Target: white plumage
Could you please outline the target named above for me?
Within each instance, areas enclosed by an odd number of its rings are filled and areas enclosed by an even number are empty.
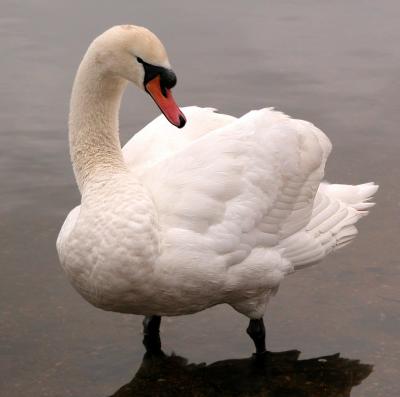
[[[104,89],[88,80],[87,73],[96,73],[83,60],[75,85],[71,108],[70,128],[74,166],[82,193],[82,205],[72,211],[63,225],[57,244],[61,262],[73,285],[90,303],[107,310],[148,315],[176,315],[196,312],[217,304],[226,303],[250,318],[260,318],[264,314],[269,297],[276,291],[284,276],[301,267],[318,262],[331,252],[349,243],[356,234],[355,224],[373,204],[368,201],[378,188],[372,183],[355,186],[322,184],[325,164],[331,148],[328,138],[311,123],[293,119],[272,109],[252,111],[239,118],[220,114],[209,108],[183,107],[189,123],[179,131],[160,116],[133,137],[123,148],[123,161],[118,159],[117,141],[109,143],[102,132],[117,137],[117,122],[111,117],[87,117],[99,104],[81,100],[83,93]],[[99,92],[93,96],[110,95],[119,104],[124,86],[114,95]],[[113,117],[118,118],[117,105]]]

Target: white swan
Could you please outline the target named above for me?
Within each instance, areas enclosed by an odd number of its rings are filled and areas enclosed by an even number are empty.
[[[152,342],[145,347],[159,349],[158,329],[161,316],[179,315],[196,312],[224,302],[251,319],[248,332],[254,341],[258,353],[265,351],[263,316],[270,296],[274,294],[285,276],[300,267],[317,262],[331,252],[347,244],[356,234],[355,222],[374,204],[366,201],[377,191],[377,186],[371,183],[356,186],[321,184],[325,163],[331,148],[328,138],[311,123],[293,119],[272,109],[252,111],[239,118],[215,113],[212,108],[184,107],[188,122],[182,132],[174,127],[183,127],[185,121],[170,92],[176,81],[163,46],[156,36],[146,29],[129,25],[113,27],[93,41],[80,65],[72,91],[69,125],[71,155],[76,179],[82,195],[82,204],[70,212],[59,234],[57,246],[61,264],[76,290],[93,305],[106,310],[146,315],[145,334]],[[173,126],[160,116],[133,137],[121,151],[118,130],[118,113],[122,94],[129,80],[150,94]]]

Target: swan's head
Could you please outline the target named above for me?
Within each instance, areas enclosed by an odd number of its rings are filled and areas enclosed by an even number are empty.
[[[142,27],[131,25],[122,25],[113,27],[105,32],[94,40],[89,50],[94,52],[97,67],[101,69],[102,73],[112,74],[132,82],[138,87],[146,91],[152,98],[169,121],[178,128],[182,128],[186,124],[186,119],[176,104],[170,90],[176,85],[176,76],[171,68],[165,48],[157,36],[147,29]]]

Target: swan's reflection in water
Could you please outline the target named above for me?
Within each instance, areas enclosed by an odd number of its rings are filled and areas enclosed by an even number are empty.
[[[185,358],[177,356],[151,357],[144,357],[142,364],[132,381],[118,390],[112,397],[141,397],[145,396],[158,397],[181,397],[229,396],[297,397],[344,397],[349,396],[353,387],[361,383],[372,371],[372,366],[353,360],[340,357],[338,354],[299,361],[300,352],[294,350],[280,353],[268,353],[263,362],[257,362],[252,358],[219,361],[209,365],[201,364],[189,364]]]

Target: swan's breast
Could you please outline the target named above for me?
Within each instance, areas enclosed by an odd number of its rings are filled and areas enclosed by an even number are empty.
[[[155,261],[159,254],[159,231],[157,217],[151,200],[142,186],[134,182],[117,180],[109,183],[101,189],[84,196],[81,208],[69,216],[60,233],[58,248],[60,259],[63,267],[75,288],[89,301],[94,305],[106,308],[114,302],[120,302],[124,299],[134,301],[136,296],[144,296],[150,293],[148,280],[153,272]]]

